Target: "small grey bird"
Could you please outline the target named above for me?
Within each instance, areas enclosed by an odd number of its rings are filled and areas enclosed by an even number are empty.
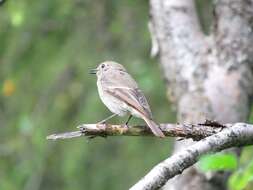
[[[126,70],[121,64],[111,61],[107,61],[100,64],[97,68],[90,71],[91,74],[97,74],[97,84],[99,95],[102,101],[112,113],[115,113],[101,122],[104,123],[109,119],[117,115],[122,116],[126,115],[126,114],[130,113],[130,115],[125,125],[127,125],[132,116],[132,115],[139,118],[142,118],[150,128],[155,136],[161,137],[165,137],[163,133],[157,124],[153,120],[151,111],[147,101],[144,95],[133,78],[128,74]]]

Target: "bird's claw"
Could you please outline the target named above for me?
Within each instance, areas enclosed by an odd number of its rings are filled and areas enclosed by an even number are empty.
[[[123,126],[128,129],[129,129],[128,123],[127,125],[126,122]]]

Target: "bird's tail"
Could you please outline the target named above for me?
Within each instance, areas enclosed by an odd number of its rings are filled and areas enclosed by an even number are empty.
[[[144,120],[147,124],[155,136],[162,138],[166,137],[165,136],[157,124],[152,120],[145,117],[143,118]]]

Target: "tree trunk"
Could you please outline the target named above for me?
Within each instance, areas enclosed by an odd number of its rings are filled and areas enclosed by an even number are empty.
[[[246,121],[248,117],[250,108],[250,101],[253,90],[253,76],[252,72],[253,56],[253,0],[219,0],[215,1],[213,9],[214,9],[213,21],[211,34],[207,37],[201,29],[193,0],[150,0],[150,10],[151,16],[150,29],[153,43],[152,54],[154,55],[158,53],[166,82],[168,95],[170,99],[175,105],[177,109],[178,121],[189,123],[200,122],[206,119],[216,120],[222,123],[237,122]],[[181,175],[172,179],[166,184],[165,189],[196,190],[219,189],[226,190],[226,182],[227,174],[218,172],[207,175],[203,174],[194,167],[190,167]],[[193,142],[187,141],[175,143],[175,152]]]

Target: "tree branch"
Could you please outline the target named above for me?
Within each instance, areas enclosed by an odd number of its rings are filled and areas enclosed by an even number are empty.
[[[196,143],[170,157],[154,167],[147,175],[131,188],[131,190],[142,190],[157,189],[163,186],[168,180],[181,173],[187,168],[198,162],[199,157],[207,153],[220,151],[229,148],[249,145],[253,145],[253,125],[244,123],[226,124],[223,125],[216,122],[207,120],[205,123],[199,124],[160,124],[161,129],[166,136],[176,137],[191,138],[194,140],[201,140]],[[65,139],[83,136],[92,137],[103,136],[101,137],[112,136],[154,136],[147,126],[133,126],[127,127],[124,125],[98,124],[83,124],[77,127],[80,129],[77,131],[55,134],[49,135],[46,139],[52,140]]]
[[[103,137],[110,136],[154,136],[150,129],[146,126],[128,126],[122,125],[100,124],[83,124],[78,126],[79,130],[77,131],[68,132],[56,134],[54,134],[47,136],[47,139],[51,140],[64,139],[78,137],[82,136],[95,137],[99,136]],[[194,140],[199,140],[216,133],[222,130],[223,128],[231,126],[231,124],[222,125],[218,123],[210,121],[206,121],[205,123],[201,124],[160,124],[161,129],[166,136],[174,137],[191,138]]]
[[[225,129],[218,133],[214,135],[208,137],[194,144],[187,148],[168,158],[159,164],[154,167],[149,173],[130,189],[132,190],[146,190],[157,189],[161,187],[171,178],[177,175],[182,173],[185,169],[193,165],[198,161],[199,157],[207,153],[213,152],[217,152],[228,148],[249,145],[253,145],[253,126],[248,124],[242,123],[236,123],[230,127]]]

